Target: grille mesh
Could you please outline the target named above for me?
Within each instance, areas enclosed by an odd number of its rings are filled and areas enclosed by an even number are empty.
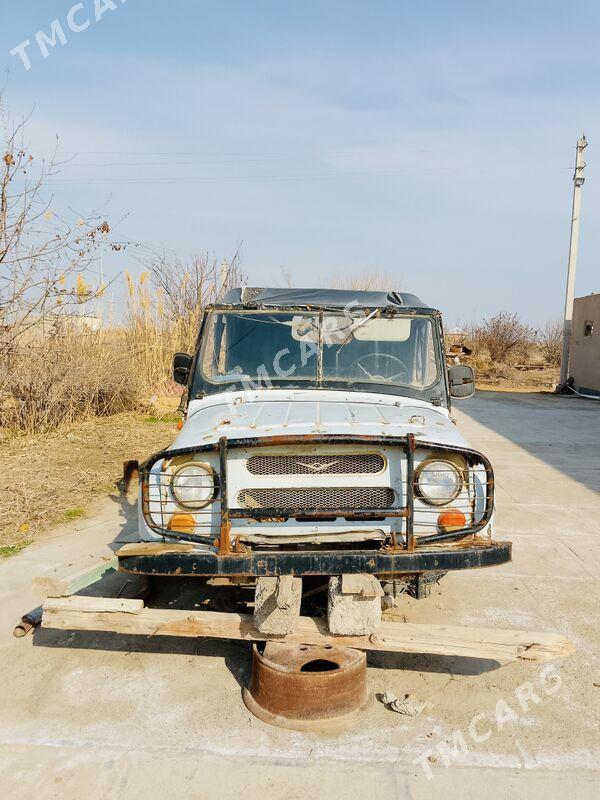
[[[378,508],[392,508],[394,503],[394,491],[389,487],[305,487],[301,488],[257,488],[241,490],[238,494],[238,502],[241,508],[279,508],[309,510],[333,510],[343,508],[361,509]]]
[[[321,455],[317,454],[297,455],[279,454],[273,455],[259,455],[251,456],[247,462],[247,468],[250,473],[256,475],[302,475],[335,474],[372,474],[380,472],[384,469],[385,463],[383,457],[377,453],[357,453],[355,454],[337,454]]]

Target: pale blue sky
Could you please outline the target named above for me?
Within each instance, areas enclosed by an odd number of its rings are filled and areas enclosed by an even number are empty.
[[[339,2],[208,2],[128,0],[94,21],[94,0],[84,0],[76,22],[93,21],[85,31],[73,33],[65,22],[73,0],[0,0],[0,48],[3,65],[10,68],[5,103],[16,116],[35,108],[28,132],[35,151],[49,150],[58,134],[62,151],[79,154],[55,180],[55,204],[86,211],[106,205],[120,237],[157,249],[166,247],[183,255],[195,250],[227,255],[243,240],[243,266],[253,284],[283,284],[282,269],[290,273],[297,285],[321,285],[332,275],[382,269],[392,275],[396,284],[444,310],[451,324],[500,310],[515,310],[536,324],[562,313],[575,141],[583,130],[589,139],[577,295],[600,290],[600,170],[600,11],[598,2]],[[59,18],[68,40],[43,59],[34,36]],[[30,71],[8,51],[29,38]],[[112,260],[109,268],[140,270],[133,260],[135,249]]]

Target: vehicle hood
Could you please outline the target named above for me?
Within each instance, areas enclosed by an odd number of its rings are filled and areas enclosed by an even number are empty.
[[[398,437],[413,433],[417,439],[442,445],[468,446],[445,410],[411,398],[397,398],[366,393],[327,391],[319,392],[317,400],[314,391],[298,390],[266,390],[262,391],[229,393],[190,402],[185,423],[172,448],[185,448],[214,442],[224,435],[229,439],[252,437],[319,434]]]

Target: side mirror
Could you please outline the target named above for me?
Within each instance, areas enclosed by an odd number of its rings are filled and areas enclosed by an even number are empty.
[[[475,392],[475,379],[473,370],[470,366],[460,365],[450,366],[448,371],[450,390],[451,396],[458,399],[465,399],[473,396]]]
[[[178,352],[173,356],[173,378],[176,383],[186,385],[188,381],[189,374],[192,362],[192,358],[189,354]]]

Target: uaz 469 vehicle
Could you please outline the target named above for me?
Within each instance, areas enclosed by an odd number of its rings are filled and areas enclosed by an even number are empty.
[[[368,597],[369,581],[423,595],[429,582],[446,571],[496,565],[511,560],[511,543],[493,541],[493,472],[487,457],[469,447],[450,418],[451,398],[469,397],[475,389],[472,369],[461,365],[446,367],[441,315],[410,294],[307,289],[233,289],[205,312],[194,355],[175,354],[174,379],[188,387],[184,426],[171,447],[149,459],[140,471],[140,543],[119,553],[122,570],[152,575],[196,576],[205,579],[228,576],[233,583],[252,586],[267,578],[280,584],[285,576],[328,583],[349,576],[368,576],[366,584],[347,579],[345,591]]]

